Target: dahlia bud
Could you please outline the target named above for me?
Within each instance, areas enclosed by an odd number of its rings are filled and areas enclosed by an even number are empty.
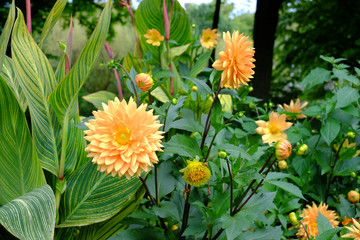
[[[197,92],[198,89],[197,86],[194,86],[190,89],[192,90],[190,91]]]
[[[296,153],[301,156],[302,155],[308,150],[308,146],[306,144],[302,144],[299,148],[298,152]]]
[[[184,175],[183,177],[185,182],[192,186],[197,187],[198,187],[205,184],[206,183],[210,180],[211,173],[209,168],[208,168],[206,163],[203,163],[199,162],[195,159],[192,161],[188,160],[187,162],[188,164],[186,168],[184,170]]]
[[[135,79],[137,85],[141,90],[146,91],[150,90],[153,85],[153,80],[149,74],[143,73],[141,73],[137,75]]]
[[[275,147],[275,152],[277,159],[283,160],[289,158],[290,154],[291,154],[292,148],[291,144],[288,140],[284,139],[278,141]]]
[[[172,99],[172,104],[175,105],[177,104],[177,99],[175,98]]]
[[[287,167],[287,162],[284,160],[282,160],[278,162],[278,165],[279,169],[283,170],[284,169]]]
[[[297,216],[296,216],[295,212],[291,212],[289,215],[290,220],[293,226],[297,226],[298,224]]]
[[[350,202],[355,203],[359,201],[359,196],[360,198],[359,192],[355,191],[356,190],[352,190],[348,192],[348,199]]]
[[[253,87],[251,85],[248,89],[249,92],[252,92],[253,91]]]
[[[176,224],[172,226],[172,231],[175,231],[179,229],[178,225]]]
[[[347,131],[347,136],[352,139],[356,138],[355,137],[355,133],[353,131],[349,131],[348,133]]]
[[[224,151],[220,151],[218,154],[219,158],[224,159],[227,157],[227,153]]]

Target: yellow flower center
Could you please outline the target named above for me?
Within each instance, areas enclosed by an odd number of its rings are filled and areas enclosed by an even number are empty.
[[[190,179],[194,182],[200,181],[202,179],[206,177],[206,173],[204,171],[198,170],[196,171],[194,171],[189,174],[188,177]]]
[[[268,124],[270,125],[268,127],[271,134],[279,134],[277,133],[281,132],[277,125]]]
[[[121,145],[125,145],[129,143],[130,141],[131,134],[131,130],[127,128],[121,126],[115,134],[114,138],[117,143]]]

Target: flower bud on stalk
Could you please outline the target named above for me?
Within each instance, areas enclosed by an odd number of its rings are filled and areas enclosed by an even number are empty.
[[[359,201],[360,194],[356,191],[354,190],[352,190],[348,192],[348,199],[350,202],[355,203]]]
[[[146,91],[150,90],[153,85],[153,80],[149,74],[143,73],[141,73],[137,75],[135,79],[136,83],[136,84],[141,90]]]
[[[278,165],[279,169],[283,170],[284,169],[287,167],[287,162],[284,160],[282,160],[278,162]]]
[[[275,147],[275,152],[277,159],[283,160],[289,158],[290,155],[292,151],[292,147],[290,142],[289,141],[285,139],[282,139],[278,141]]]
[[[297,216],[296,216],[295,212],[291,212],[289,215],[290,220],[293,226],[297,226],[298,224]]]

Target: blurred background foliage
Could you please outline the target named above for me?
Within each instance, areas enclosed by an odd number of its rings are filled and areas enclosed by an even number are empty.
[[[266,19],[270,11],[277,11],[279,17],[275,21],[276,30],[274,42],[274,56],[265,56],[273,62],[272,72],[267,80],[256,76],[253,82],[259,83],[254,90],[255,94],[261,88],[257,86],[264,86],[259,94],[266,100],[270,98],[273,102],[283,103],[297,97],[302,90],[298,83],[315,67],[324,67],[327,63],[318,57],[321,55],[347,58],[350,66],[359,66],[358,60],[360,55],[360,0],[280,0],[280,8],[270,9],[261,16]],[[68,3],[61,20],[46,41],[44,50],[48,57],[56,60],[63,54],[57,42],[67,40],[70,15],[74,16],[73,64],[79,54],[96,23],[98,14],[103,4],[101,0],[75,0]],[[119,2],[115,1],[112,16],[112,22],[109,33],[108,40],[116,59],[121,59],[125,57],[128,51],[135,52],[135,41],[130,16],[125,8],[120,7]],[[234,5],[226,0],[221,1],[218,32],[238,30],[253,38],[253,33],[255,18],[255,13],[241,11],[234,11]],[[110,60],[104,48],[99,59],[99,63],[91,75],[83,88],[83,95],[101,90],[107,90],[116,93],[116,86],[114,77],[111,70],[99,65]],[[185,8],[194,32],[198,38],[194,41],[199,40],[202,29],[211,28],[213,24],[216,0],[206,4],[187,3]],[[55,0],[33,0],[32,5],[32,16],[34,37],[36,38],[41,30],[43,23]],[[0,4],[0,26],[4,26],[11,0],[3,0]],[[85,112],[91,111],[92,106],[82,101],[81,109]],[[16,5],[25,12],[25,1],[16,1]],[[221,38],[215,52],[218,52],[224,49],[224,43]],[[255,72],[263,71],[261,66],[257,65]],[[314,89],[322,93],[327,89]],[[265,1],[258,0],[257,7]],[[271,81],[268,88],[265,81]],[[247,0],[253,3],[257,0]],[[315,93],[310,97],[316,97]]]

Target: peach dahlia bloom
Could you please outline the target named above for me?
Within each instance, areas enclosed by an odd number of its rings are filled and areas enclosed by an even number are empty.
[[[350,233],[348,233],[344,235],[340,236],[343,238],[351,238],[355,240],[360,240],[360,224],[354,219],[352,219],[353,223],[354,224],[350,227],[345,226],[346,229],[350,230]]]
[[[254,71],[251,69],[256,66],[252,63],[256,60],[253,57],[255,52],[251,45],[254,44],[250,41],[247,41],[248,37],[243,36],[243,34],[239,35],[239,31],[234,31],[231,37],[230,32],[223,33],[223,38],[225,42],[225,51],[221,51],[219,54],[219,59],[214,62],[212,66],[217,70],[222,71],[221,80],[221,87],[237,89],[241,85],[248,85],[249,78],[253,78]]]
[[[307,116],[301,113],[303,108],[307,106],[308,102],[306,101],[301,104],[300,100],[298,97],[296,101],[295,104],[293,100],[290,101],[290,105],[284,104],[283,106],[279,105],[280,108],[284,109],[284,110],[289,112],[296,113],[296,117],[300,119],[306,118]],[[287,116],[287,119],[292,119],[292,116]]]
[[[141,170],[148,172],[150,166],[158,162],[156,151],[161,151],[161,142],[163,132],[158,129],[163,125],[157,120],[158,116],[153,116],[153,110],[146,111],[147,105],[140,105],[139,108],[131,97],[128,103],[124,100],[120,102],[118,98],[113,101],[108,100],[108,105],[103,104],[104,111],[99,110],[93,112],[95,119],[89,120],[86,126],[90,129],[84,132],[88,135],[84,138],[90,142],[85,150],[89,152],[88,157],[93,157],[92,162],[98,164],[98,170],[114,176],[118,175],[120,179],[124,175],[128,178],[134,175],[140,176]]]
[[[217,34],[217,29],[213,29],[207,28],[202,31],[202,36],[200,40],[200,41],[202,47],[210,49],[210,50],[214,48],[214,46],[218,43],[217,40],[220,36],[220,34]]]
[[[255,130],[257,133],[263,135],[262,138],[263,143],[267,143],[271,144],[274,142],[278,142],[278,141],[283,139],[287,139],[287,135],[282,131],[284,131],[292,126],[293,123],[286,122],[286,115],[284,114],[280,114],[276,112],[271,112],[269,117],[269,121],[266,122],[262,120],[255,121],[255,123],[259,126]]]
[[[160,34],[158,30],[154,29],[148,29],[146,34],[144,34],[144,36],[147,40],[146,39],[146,43],[151,44],[154,46],[160,46],[160,44],[163,40],[164,42],[164,37]]]
[[[299,216],[303,218],[302,222],[306,228],[309,235],[310,236],[316,237],[318,234],[317,221],[317,217],[319,212],[325,217],[328,219],[333,228],[337,227],[339,225],[339,221],[337,221],[337,216],[335,212],[336,211],[328,210],[328,205],[324,203],[320,203],[318,207],[313,201],[312,206],[312,207],[308,204],[306,209],[303,209],[303,213]],[[302,225],[299,222],[299,228],[296,234],[299,240],[306,240],[308,239],[305,231]]]

